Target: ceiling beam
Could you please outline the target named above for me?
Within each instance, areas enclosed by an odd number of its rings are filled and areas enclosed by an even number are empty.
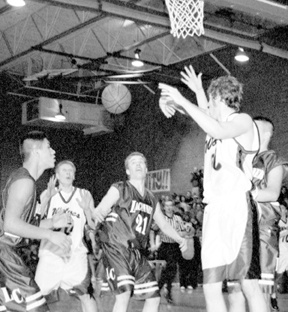
[[[212,40],[215,40],[223,43],[223,42],[236,46],[244,47],[247,48],[260,51],[266,53],[283,58],[288,59],[288,51],[275,47],[269,45],[265,43],[260,41],[242,38],[234,35],[221,33],[210,29],[206,29],[205,32],[204,36]]]

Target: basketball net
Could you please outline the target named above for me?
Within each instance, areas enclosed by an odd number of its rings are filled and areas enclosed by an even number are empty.
[[[181,36],[185,39],[188,35],[192,36],[195,34],[199,36],[204,34],[203,22],[204,12],[204,0],[165,0],[168,11],[171,24],[171,34],[179,39]]]

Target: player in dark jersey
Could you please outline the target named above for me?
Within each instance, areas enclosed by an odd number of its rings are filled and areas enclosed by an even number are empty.
[[[54,167],[55,159],[55,151],[50,147],[50,143],[42,132],[34,131],[27,134],[21,141],[21,148],[20,152],[23,157],[23,166],[11,174],[7,182],[2,194],[3,205],[0,211],[0,311],[25,311],[42,312],[49,311],[47,304],[34,280],[33,273],[27,265],[22,250],[29,245],[29,239],[47,239],[68,252],[70,248],[70,239],[63,233],[54,232],[48,228],[55,226],[63,226],[69,222],[66,216],[58,215],[51,219],[41,223],[42,228],[38,227],[39,223],[35,218],[36,194],[35,182],[42,174],[46,169]]]
[[[156,312],[158,309],[160,298],[158,285],[153,272],[144,253],[148,241],[151,224],[153,219],[164,233],[172,238],[179,243],[182,251],[187,249],[187,241],[179,235],[165,219],[161,211],[160,206],[153,194],[145,187],[145,181],[147,170],[146,159],[142,153],[134,152],[127,157],[125,161],[125,167],[129,180],[124,182],[119,182],[112,185],[100,203],[94,211],[93,216],[96,223],[103,222],[100,227],[99,233],[103,251],[102,258],[107,280],[110,288],[116,294],[116,299],[113,311],[118,312],[127,311],[129,300],[132,294],[137,299],[145,299],[143,311],[150,312]]]
[[[254,119],[259,130],[260,138],[260,148],[259,153],[255,158],[253,164],[253,182],[255,187],[255,191],[253,191],[254,197],[258,204],[259,214],[260,219],[259,223],[260,245],[261,278],[259,282],[262,288],[266,298],[268,311],[270,308],[270,294],[272,306],[277,306],[276,301],[276,290],[274,289],[276,265],[279,250],[278,239],[278,224],[283,214],[281,210],[281,206],[277,201],[280,194],[283,180],[287,174],[288,162],[277,155],[275,151],[269,150],[269,146],[274,130],[273,122],[269,119],[264,117],[255,117]]]

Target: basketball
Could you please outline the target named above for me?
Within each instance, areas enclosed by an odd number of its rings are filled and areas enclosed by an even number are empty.
[[[127,110],[129,107],[131,103],[131,94],[127,87],[125,85],[119,84],[111,84],[107,86],[106,86],[102,93],[102,98],[101,96],[103,106],[104,106],[107,111],[114,114],[120,114]]]

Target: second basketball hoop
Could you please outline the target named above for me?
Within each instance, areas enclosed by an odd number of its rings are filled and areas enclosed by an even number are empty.
[[[198,36],[204,34],[203,20],[204,14],[204,0],[165,0],[166,5],[168,9],[169,16],[171,24],[171,34],[179,39],[181,37],[186,38],[188,35],[192,36],[195,34]]]

